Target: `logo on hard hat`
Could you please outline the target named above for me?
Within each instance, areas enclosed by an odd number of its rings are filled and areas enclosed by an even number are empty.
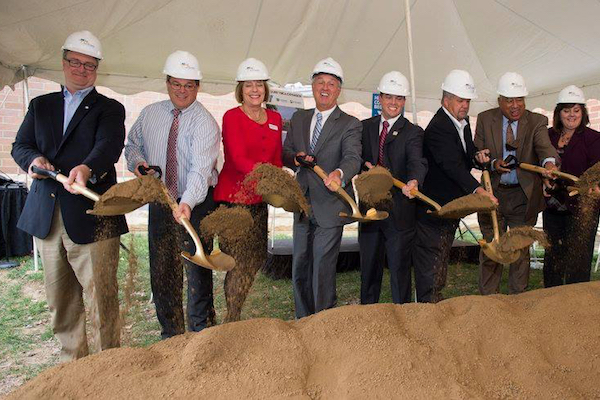
[[[469,83],[465,83],[465,88],[470,91],[473,92],[475,89],[474,85],[473,85]]]
[[[246,70],[250,71],[261,72],[258,69],[251,66],[247,66],[246,69]]]
[[[194,67],[190,65],[186,62],[181,62],[181,66],[184,68],[193,70],[194,68]]]
[[[94,48],[95,46],[88,41],[88,40],[84,38],[80,38],[79,40],[81,44]]]
[[[511,86],[518,88],[522,88],[523,86],[522,84],[515,82],[511,82]]]

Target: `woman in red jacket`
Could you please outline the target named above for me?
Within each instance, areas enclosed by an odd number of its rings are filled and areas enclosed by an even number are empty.
[[[214,192],[215,201],[231,204],[242,204],[248,207],[254,218],[252,237],[253,243],[258,250],[242,258],[237,256],[237,267],[228,272],[225,279],[225,294],[227,306],[227,314],[224,322],[236,321],[240,319],[241,309],[254,280],[256,273],[266,261],[267,247],[267,229],[268,209],[261,197],[255,194],[239,196],[241,185],[246,175],[259,163],[269,163],[278,167],[282,167],[282,119],[279,113],[264,108],[263,103],[268,99],[269,93],[267,82],[269,78],[268,71],[263,63],[250,57],[238,66],[237,79],[238,83],[235,92],[235,97],[241,106],[228,110],[223,117],[222,133],[224,148],[225,161]]]

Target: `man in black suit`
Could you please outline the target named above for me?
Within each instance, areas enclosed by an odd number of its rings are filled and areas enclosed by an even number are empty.
[[[401,190],[395,187],[391,190],[393,196],[390,217],[385,220],[359,224],[359,241],[361,261],[361,304],[378,303],[380,295],[385,253],[390,274],[392,301],[398,304],[410,302],[411,296],[411,252],[415,235],[415,222],[416,204],[410,192],[423,182],[427,169],[427,162],[422,154],[423,138],[423,130],[405,119],[402,114],[404,108],[406,96],[410,94],[408,80],[399,71],[393,71],[383,75],[378,89],[380,93],[381,115],[363,121],[362,141],[363,145],[362,157],[368,168],[378,165],[388,168],[393,176],[408,184]],[[417,284],[420,284],[421,275],[416,271]]]
[[[442,206],[455,199],[471,193],[478,193],[489,195],[480,185],[470,172],[473,167],[476,150],[469,125],[468,114],[471,100],[477,97],[473,79],[467,71],[454,70],[449,73],[442,85],[442,106],[434,116],[425,130],[423,151],[428,163],[428,171],[423,184],[423,193],[431,198]],[[417,213],[417,230],[413,260],[416,269],[424,271],[423,285],[417,284],[417,301],[422,302],[436,302],[442,300],[441,291],[445,285],[450,251],[460,219],[440,219],[427,214],[427,206],[419,205]],[[497,203],[496,199],[491,196],[493,201]]]
[[[17,227],[34,236],[40,252],[44,269],[46,294],[54,331],[62,346],[60,360],[67,361],[86,356],[88,352],[82,288],[89,300],[92,331],[101,350],[120,346],[120,336],[118,293],[116,274],[119,256],[119,235],[128,231],[124,217],[96,217],[85,213],[93,207],[93,202],[78,194],[71,185],[75,182],[102,194],[117,182],[114,165],[118,160],[124,144],[125,130],[125,110],[121,104],[98,93],[93,86],[97,76],[96,71],[102,57],[101,44],[88,30],[71,34],[64,43],[62,63],[65,81],[62,91],[41,96],[32,100],[29,109],[13,143],[12,155],[17,164],[34,179]],[[68,176],[68,182],[62,184],[32,172],[31,166],[60,171]]]

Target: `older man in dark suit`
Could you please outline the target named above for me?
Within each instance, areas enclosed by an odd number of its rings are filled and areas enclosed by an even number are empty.
[[[526,110],[525,98],[528,94],[523,77],[516,73],[510,71],[500,78],[497,91],[499,95],[498,100],[499,107],[478,114],[474,145],[492,159],[491,175],[492,187],[499,201],[498,219],[501,232],[505,232],[507,227],[534,226],[538,216],[545,206],[542,190],[542,181],[539,175],[517,169],[509,170],[503,160],[510,155],[516,156],[519,161],[543,166],[549,170],[556,169],[557,152],[551,143],[548,134],[548,119],[543,115]],[[503,266],[491,260],[481,250],[480,257],[479,289],[481,294],[493,294],[499,292]],[[524,251],[519,259],[510,265],[509,274],[509,294],[522,293],[527,287],[529,279],[529,251]],[[478,218],[483,235],[488,242],[494,238],[490,214],[479,213]]]
[[[368,168],[378,164],[388,169],[393,176],[408,184],[402,189],[392,188],[393,196],[389,219],[360,224],[359,239],[361,262],[361,304],[378,303],[380,295],[385,253],[390,274],[392,298],[394,303],[405,303],[411,300],[411,255],[415,234],[416,202],[410,192],[423,182],[427,169],[427,162],[422,153],[423,139],[423,130],[404,118],[403,113],[406,97],[410,94],[408,79],[398,71],[391,71],[383,76],[379,84],[380,98],[382,109],[381,115],[364,120],[362,136],[363,148],[362,157]],[[422,273],[416,269],[417,286],[421,284]]]
[[[307,217],[296,212],[294,220],[292,277],[295,303],[296,319],[336,306],[336,267],[344,224],[348,222],[339,216],[339,212],[349,212],[348,206],[333,192],[335,185],[345,186],[347,191],[351,193],[350,179],[359,171],[361,163],[361,124],[357,119],[341,111],[337,105],[343,79],[342,68],[334,59],[328,58],[318,62],[313,71],[312,88],[317,109],[301,110],[293,115],[284,145],[284,165],[297,170],[297,179],[311,206],[311,214]],[[317,163],[329,174],[325,179],[321,179],[313,172],[305,168],[300,168],[295,156],[305,157],[309,160],[316,159]]]
[[[477,97],[473,79],[468,72],[460,70],[452,70],[446,78],[442,86],[442,106],[434,116],[425,130],[424,143],[424,154],[428,162],[428,171],[423,184],[423,192],[442,206],[455,199],[474,192],[489,195],[480,185],[470,172],[474,165],[475,147],[473,143],[468,117],[470,101]],[[455,219],[440,219],[428,214],[425,206],[419,205],[417,213],[417,235],[413,258],[416,267],[425,271],[422,285],[417,285],[417,301],[422,302],[436,302],[442,299],[441,291],[445,285],[450,252],[459,220]]]
[[[116,276],[119,254],[119,235],[128,231],[124,217],[97,217],[85,213],[94,203],[79,194],[70,186],[75,182],[102,194],[117,182],[114,164],[119,160],[125,137],[125,110],[121,104],[98,93],[94,88],[99,62],[102,58],[100,41],[87,30],[70,34],[63,47],[63,67],[65,82],[62,91],[38,97],[32,101],[13,145],[12,155],[19,166],[34,178],[18,227],[34,236],[41,255],[44,268],[46,296],[52,319],[53,330],[61,344],[61,362],[76,359],[88,355],[82,288],[90,301],[93,333],[101,350],[119,346],[120,339],[118,293]],[[69,177],[64,185],[32,172],[31,166],[61,171]]]

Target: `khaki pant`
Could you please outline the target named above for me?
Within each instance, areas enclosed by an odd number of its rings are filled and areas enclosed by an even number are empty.
[[[52,320],[53,331],[62,345],[60,361],[65,362],[86,356],[89,352],[88,348],[85,325],[86,318],[83,299],[84,290],[90,306],[91,329],[94,343],[101,350],[120,346],[118,290],[116,274],[119,256],[119,237],[83,245],[74,243],[68,236],[64,226],[59,206],[54,209],[54,215],[49,235],[44,239],[34,238],[39,249],[43,265],[46,296]]]
[[[498,198],[499,207],[497,211],[500,236],[507,231],[507,227],[514,228],[520,226],[534,226],[538,216],[525,221],[527,205],[527,198],[521,187],[505,188],[500,188],[493,194]],[[482,295],[494,294],[499,293],[503,269],[503,265],[491,260],[480,249],[479,282],[479,290]],[[530,269],[529,249],[524,249],[520,258],[509,266],[509,294],[516,294],[524,292],[528,286]],[[484,239],[489,243],[493,238],[493,230],[490,213],[478,213],[478,220]]]

